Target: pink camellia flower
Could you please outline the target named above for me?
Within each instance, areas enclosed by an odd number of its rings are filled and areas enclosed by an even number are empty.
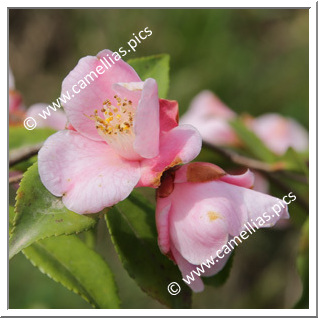
[[[178,107],[177,102],[159,99],[156,80],[150,78],[142,81],[132,67],[120,59],[111,65],[108,60],[113,53],[107,49],[98,53],[96,57],[90,56],[81,59],[78,64],[63,81],[62,94],[69,92],[77,91],[82,90],[65,104],[64,108],[72,130],[63,130],[49,137],[40,151],[38,157],[40,177],[46,188],[56,196],[62,196],[63,202],[68,209],[81,214],[98,212],[105,208],[113,205],[126,198],[136,186],[158,187],[163,171],[180,163],[188,162],[197,156],[201,148],[201,137],[197,130],[189,125],[178,126]],[[104,69],[106,59],[111,67]],[[84,82],[83,78],[90,79],[90,85]]]
[[[190,124],[197,128],[205,142],[215,145],[235,145],[238,143],[238,139],[235,133],[229,125],[228,121],[236,117],[236,113],[227,107],[216,95],[209,91],[205,90],[198,94],[192,101],[188,110],[180,119],[180,123],[185,124]]]
[[[308,150],[308,133],[305,128],[301,126],[298,122],[291,118],[286,118],[278,114],[272,113],[260,116],[254,119],[250,119],[247,123],[251,130],[264,142],[267,147],[275,153],[279,155],[283,155],[289,147],[293,147],[296,151],[303,152]]]
[[[27,109],[24,105],[22,96],[19,92],[15,90],[15,80],[12,72],[9,67],[9,122],[10,126],[17,125],[22,125],[25,118],[28,117],[35,117],[37,124],[36,128],[48,127],[52,128],[56,130],[60,130],[64,129],[66,124],[67,120],[65,113],[61,110],[57,110],[45,119],[39,116],[38,114],[43,112],[49,105],[42,103],[38,103],[31,106]]]
[[[201,163],[197,162],[185,165],[178,169],[168,170],[163,177],[162,184],[157,192],[156,220],[159,246],[162,252],[172,259],[178,266],[185,280],[188,275],[191,276],[191,272],[208,260],[215,259],[215,264],[209,268],[204,268],[205,272],[201,276],[213,276],[223,268],[232,250],[228,244],[233,247],[249,237],[248,229],[273,226],[280,218],[289,218],[287,206],[276,198],[250,189],[254,181],[253,174],[248,170],[245,174],[232,176],[228,174],[219,167],[209,163]],[[190,283],[190,287],[197,293],[205,288],[200,277],[194,275],[195,280]]]

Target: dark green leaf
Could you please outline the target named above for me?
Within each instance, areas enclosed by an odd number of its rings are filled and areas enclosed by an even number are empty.
[[[52,237],[37,242],[28,247],[23,250],[24,255],[30,260],[32,264],[55,281],[60,283],[70,290],[81,296],[87,301],[97,308],[119,308],[120,301],[117,295],[117,290],[111,270],[101,256],[91,249],[77,237],[75,235]]]
[[[159,93],[159,98],[166,98],[168,92],[169,84],[169,61],[170,57],[166,54],[160,54],[160,55],[131,59],[127,62],[135,69],[141,79],[145,80],[148,78],[153,78],[157,81]]]
[[[132,278],[134,278],[140,287],[151,296],[170,308],[189,308],[191,305],[191,292],[188,286],[181,280],[182,276],[177,266],[165,256],[160,251],[157,244],[157,235],[155,225],[155,210],[153,206],[139,194],[135,191],[126,200],[119,203],[105,215],[106,221],[112,237],[113,242],[124,266]],[[179,281],[181,288],[181,292],[177,295],[171,296],[167,290],[168,283]]]
[[[17,193],[17,200],[15,208],[15,215],[12,233],[9,242],[9,257],[11,258],[20,251],[34,242],[40,239],[63,234],[71,234],[80,232],[91,228],[97,221],[99,214],[89,215],[80,215],[68,210],[63,204],[61,198],[56,197],[49,192],[44,186],[41,181],[38,172],[38,166],[36,162],[24,175]]]

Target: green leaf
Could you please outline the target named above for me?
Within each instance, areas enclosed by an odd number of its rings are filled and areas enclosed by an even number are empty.
[[[14,214],[14,207],[13,207],[9,205],[9,234],[11,231],[13,226]]]
[[[279,159],[285,163],[284,167],[286,170],[290,170],[302,173],[308,178],[309,176],[309,172],[308,168],[306,164],[306,159],[308,159],[306,155],[303,155],[297,152],[292,148],[288,148],[284,155]]]
[[[24,175],[17,193],[17,201],[15,207],[15,215],[12,234],[9,240],[9,257],[11,258],[20,251],[34,242],[40,239],[58,235],[78,233],[94,226],[100,214],[88,215],[79,215],[67,209],[63,204],[61,198],[56,197],[49,192],[44,186],[41,181],[38,172],[38,166],[36,162]]]
[[[168,92],[169,84],[169,63],[170,57],[166,54],[161,54],[159,55],[139,58],[133,59],[128,60],[127,63],[131,65],[135,70],[143,81],[149,78],[153,78],[157,81],[159,94],[159,98],[166,98]]]
[[[64,286],[82,297],[96,308],[119,308],[120,301],[117,294],[117,290],[113,276],[111,271],[107,264],[100,255],[88,247],[79,238],[74,235],[65,236],[51,237],[37,242],[26,248],[21,252],[30,260],[32,264],[55,281],[60,283]]]
[[[114,245],[125,268],[131,277],[135,279],[141,289],[160,302],[170,308],[190,308],[191,304],[191,291],[187,285],[181,280],[182,276],[177,266],[160,252],[157,242],[157,234],[155,224],[155,210],[153,206],[135,191],[126,200],[119,203],[105,215],[106,220]],[[181,292],[173,297],[167,290],[167,286],[172,282],[176,282],[178,280],[181,287]]]
[[[56,132],[55,130],[48,128],[38,128],[35,130],[28,130],[24,127],[10,127],[9,130],[9,149],[16,149],[21,147],[24,146],[34,145],[44,141],[51,135]]]
[[[299,246],[299,254],[297,260],[297,268],[301,278],[303,286],[303,289],[301,297],[294,307],[298,309],[303,308],[309,308],[309,219],[308,217],[305,223],[304,223],[302,228]]]
[[[252,155],[253,155],[260,160],[270,163],[275,162],[277,158],[277,156],[268,149],[264,144],[252,131],[248,129],[244,123],[239,119],[230,122],[230,123],[232,127],[235,131],[238,136]]]
[[[232,268],[234,255],[235,251],[233,251],[226,264],[222,270],[215,275],[210,277],[202,277],[204,284],[209,285],[216,287],[218,287],[224,284],[227,280],[230,274]]]

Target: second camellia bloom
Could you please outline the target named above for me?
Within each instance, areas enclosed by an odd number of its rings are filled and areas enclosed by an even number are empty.
[[[272,227],[280,218],[289,218],[287,204],[281,204],[280,210],[276,212],[271,208],[279,203],[277,198],[252,190],[254,179],[253,173],[249,171],[241,175],[229,175],[222,169],[210,163],[197,163],[186,164],[180,168],[167,171],[163,177],[162,184],[157,192],[156,222],[158,233],[158,241],[161,251],[173,260],[178,266],[184,279],[209,259],[218,259],[216,264],[209,268],[200,276],[212,276],[219,272],[225,265],[231,252],[226,249],[227,243],[251,227]],[[197,293],[205,288],[200,277],[196,277],[189,286]]]

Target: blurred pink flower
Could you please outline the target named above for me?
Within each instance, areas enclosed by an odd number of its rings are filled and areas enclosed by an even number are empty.
[[[9,113],[12,113],[17,111],[21,111],[21,112],[25,110],[25,108],[23,104],[23,100],[21,94],[17,91],[13,89],[9,89]]]
[[[226,263],[231,251],[225,251],[225,245],[232,239],[247,229],[243,226],[249,221],[252,226],[265,227],[273,226],[281,218],[289,218],[287,207],[282,208],[280,213],[274,215],[271,208],[278,203],[277,198],[251,190],[254,180],[253,174],[249,171],[244,174],[234,176],[227,174],[219,167],[209,163],[197,163],[186,164],[177,170],[172,169],[165,173],[162,183],[157,193],[156,221],[158,234],[158,242],[162,253],[166,254],[176,262],[184,278],[198,266],[212,257],[219,260],[210,268],[205,268],[205,273],[200,276],[213,276],[222,269]],[[204,287],[201,277],[196,277],[190,286],[195,292],[203,291]],[[223,258],[216,252],[223,250]]]
[[[126,198],[136,186],[158,187],[163,171],[177,164],[188,162],[197,156],[201,149],[201,138],[197,130],[189,125],[177,126],[178,106],[175,101],[159,100],[156,80],[150,78],[142,82],[133,68],[123,61],[119,60],[101,76],[66,103],[64,108],[72,129],[61,131],[48,138],[38,156],[40,177],[43,183],[52,194],[63,197],[63,202],[68,209],[81,214],[98,212],[105,208],[113,205]],[[81,59],[78,64],[63,81],[62,88],[62,94],[71,91],[72,87],[93,70],[101,66],[101,60],[112,54],[108,49],[98,53],[96,57],[90,56]]]
[[[37,115],[47,108],[48,105],[43,103],[38,103],[31,106],[27,109],[24,105],[22,96],[19,92],[15,90],[15,80],[12,72],[9,67],[9,125],[12,126],[16,125],[21,126],[23,122],[26,117],[36,117],[37,124],[36,128],[50,127],[56,130],[60,130],[64,129],[66,124],[67,120],[66,116],[63,110],[57,110],[45,119]]]
[[[237,144],[238,140],[235,133],[229,125],[228,121],[236,117],[236,113],[227,107],[216,95],[209,91],[205,90],[198,94],[192,101],[188,110],[180,119],[180,123],[192,125],[198,129],[204,141],[211,144],[218,145],[233,145]]]
[[[46,116],[46,120],[38,115],[42,114],[44,109],[45,111],[48,106],[48,104],[41,103],[37,103],[29,107],[26,112],[26,117],[31,117],[36,118],[37,125],[36,128],[41,128],[48,127],[57,130],[61,130],[65,129],[67,122],[67,118],[65,112],[62,110],[57,109],[57,110],[53,112],[51,110],[50,116]]]
[[[283,155],[287,150],[290,147],[294,148],[296,151],[301,152],[308,150],[308,143],[309,139],[308,135],[308,131],[292,118],[286,118],[278,114],[270,113],[258,117],[254,119],[250,119],[247,123],[250,128],[264,143],[267,147],[275,153],[279,155]]]

